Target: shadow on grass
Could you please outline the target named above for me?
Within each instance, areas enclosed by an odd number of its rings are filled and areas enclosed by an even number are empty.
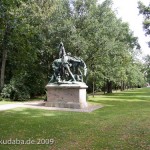
[[[16,139],[26,139],[30,138],[35,140],[42,139],[54,139],[55,143],[52,145],[16,145],[18,146],[10,145],[1,145],[0,149],[26,150],[30,149],[34,150],[67,149],[133,149],[149,149],[149,133],[150,129],[149,122],[150,124],[149,113],[150,112],[149,105],[150,103],[144,103],[150,101],[149,94],[150,90],[144,89],[143,90],[127,91],[127,92],[96,96],[93,98],[89,96],[89,102],[96,103],[100,103],[106,106],[102,109],[97,110],[91,113],[70,112],[54,111],[24,108],[18,108],[1,112],[0,111],[0,116],[1,122],[0,127],[1,139]],[[137,94],[132,97],[132,93]],[[141,97],[145,97],[145,101],[141,98]]]
[[[103,95],[97,95],[93,98],[92,96],[89,96],[88,102],[100,104],[105,106],[104,109],[107,107],[122,107],[120,108],[127,107],[134,107],[136,102],[136,105],[138,105],[138,108],[145,106],[149,106],[150,102],[150,88],[146,89],[146,88],[142,89],[139,89],[127,91],[122,92]],[[7,115],[12,114],[16,114],[17,112],[18,116],[17,117],[23,116],[24,117],[30,117],[34,118],[43,117],[56,117],[56,118],[61,116],[70,115],[74,114],[74,112],[66,112],[58,111],[46,110],[42,110],[27,108],[17,108],[3,112],[4,113]],[[77,112],[76,113],[77,115],[83,114],[85,113]],[[97,110],[99,111],[103,111],[103,109],[101,110]]]
[[[150,88],[145,88],[141,89],[131,90],[115,93],[102,95],[95,95],[95,97],[89,96],[89,100],[88,100],[89,102],[98,103],[108,103],[113,102],[117,104],[117,102],[130,102],[137,103],[141,104],[141,102],[144,103],[142,102],[146,103],[150,103]]]
[[[149,97],[150,93],[149,95],[150,91],[150,88],[141,88],[137,89],[132,89],[123,91],[110,94],[105,94],[109,96],[110,95],[116,95],[117,93],[118,97],[120,95],[124,95],[128,96],[133,95],[138,95],[136,96],[141,95],[148,95]]]
[[[36,119],[40,118],[44,119],[48,118],[51,119],[49,118],[53,119],[51,118],[55,119],[53,118],[57,119],[60,119],[64,117],[70,116],[71,117],[75,115],[76,114],[77,116],[80,115],[90,114],[86,112],[76,112],[66,111],[56,110],[58,111],[54,110],[47,110],[41,109],[31,108],[27,108],[19,107],[17,108],[16,108],[0,112],[2,116],[3,115],[6,115],[4,116],[10,117],[12,116],[13,118],[14,114],[16,119],[19,118],[38,118]]]

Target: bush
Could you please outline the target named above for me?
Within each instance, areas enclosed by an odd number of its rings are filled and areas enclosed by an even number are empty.
[[[0,99],[1,102],[3,100],[1,96]]]
[[[12,80],[10,83],[10,84],[5,85],[3,89],[2,90],[1,94],[2,98],[10,98],[10,99],[15,101],[19,100],[23,100],[31,98],[30,97],[30,95],[28,91],[29,91],[28,88],[23,85],[23,83],[19,82],[15,81],[17,80]]]

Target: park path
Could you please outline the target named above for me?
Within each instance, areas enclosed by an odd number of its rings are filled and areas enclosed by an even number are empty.
[[[42,101],[34,101],[30,102],[21,102],[23,103],[19,102],[21,103],[6,104],[0,105],[0,111],[3,111],[16,108],[19,107],[23,107],[32,108],[33,107],[34,109],[34,106],[43,106],[44,104],[44,102]]]
[[[35,101],[25,102],[21,102],[10,104],[6,104],[0,105],[0,111],[3,111],[16,108],[19,107],[23,107],[32,108],[33,106],[33,108],[38,106],[38,108],[42,108],[40,107],[44,106],[45,103],[41,100],[42,101]]]
[[[42,100],[40,101],[24,102],[20,103],[6,104],[0,105],[0,111],[5,111],[10,109],[14,109],[19,107],[28,108],[37,109],[52,110],[63,111],[67,111],[82,112],[91,112],[95,110],[104,107],[100,105],[96,105],[90,104],[89,105],[87,108],[79,109],[64,108],[50,107],[45,107],[45,102]]]
[[[0,111],[3,111],[16,108],[22,105],[20,104],[3,104],[5,105],[0,105]]]

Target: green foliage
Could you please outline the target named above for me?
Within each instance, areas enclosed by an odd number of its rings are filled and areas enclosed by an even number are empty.
[[[44,86],[45,86],[43,74],[34,68],[34,72],[32,72],[28,70],[25,71],[27,72],[23,72],[17,75],[15,75],[14,79],[13,77],[9,84],[6,84],[2,91],[1,95],[5,98],[9,98],[13,100],[23,100],[31,98],[34,98],[34,96],[44,94],[45,92]]]
[[[144,74],[142,70],[143,68],[143,64],[139,62],[137,62],[135,63],[128,67],[130,68],[127,69],[128,77],[128,82],[129,86],[133,87],[131,86],[138,86],[136,85],[140,86],[144,86],[145,84]]]
[[[149,30],[150,24],[150,19],[149,21],[150,15],[150,4],[147,6],[145,6],[140,0],[138,3],[139,13],[143,15],[144,19],[143,23],[143,27],[145,31],[146,35],[150,35],[150,28]]]
[[[88,76],[86,80],[89,87],[89,92],[91,92],[93,87],[93,81],[95,84],[95,90],[99,89],[107,85],[106,81],[111,82],[114,84],[133,82],[129,81],[133,75],[136,76],[141,73],[141,69],[136,66],[135,72],[130,75],[128,69],[134,62],[136,55],[140,48],[137,37],[134,37],[132,31],[130,31],[129,26],[120,19],[117,18],[116,15],[112,9],[112,2],[108,0],[98,4],[96,0],[55,0],[43,1],[35,0],[15,0],[7,1],[2,0],[0,10],[0,21],[2,22],[0,25],[0,47],[6,46],[4,50],[7,52],[7,58],[5,76],[5,84],[10,84],[12,80],[16,81],[19,77],[19,83],[23,84],[27,88],[28,92],[31,97],[37,95],[42,94],[47,83],[52,73],[52,69],[51,65],[54,59],[58,58],[58,45],[61,40],[64,43],[66,51],[72,53],[72,55],[80,56],[86,62],[88,70]],[[5,41],[8,41],[4,44],[4,39],[5,31],[10,31]],[[140,79],[134,81],[134,86],[138,85],[139,80],[143,80],[142,74]],[[3,58],[3,52],[0,51],[0,59]],[[7,30],[7,23],[11,30]],[[0,60],[0,66],[2,64],[1,59]]]
[[[10,82],[10,84],[5,85],[1,93],[2,98],[10,98],[12,100],[23,100],[28,99],[30,98],[29,91],[27,87],[25,87],[25,85],[20,82],[13,80]]]
[[[146,55],[148,56],[145,56],[144,61],[145,61],[143,69],[144,75],[146,80],[149,85],[150,83],[150,55]]]

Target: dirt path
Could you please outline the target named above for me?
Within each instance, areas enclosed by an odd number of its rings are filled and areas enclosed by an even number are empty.
[[[91,112],[97,109],[102,108],[102,106],[98,105],[94,105],[88,104],[90,105],[86,108],[82,109],[75,109],[65,108],[49,107],[45,107],[45,103],[42,99],[42,101],[39,101],[25,102],[13,104],[8,104],[0,105],[0,111],[3,111],[16,108],[21,107],[28,108],[37,109],[52,110],[63,111],[67,111],[82,112]]]

